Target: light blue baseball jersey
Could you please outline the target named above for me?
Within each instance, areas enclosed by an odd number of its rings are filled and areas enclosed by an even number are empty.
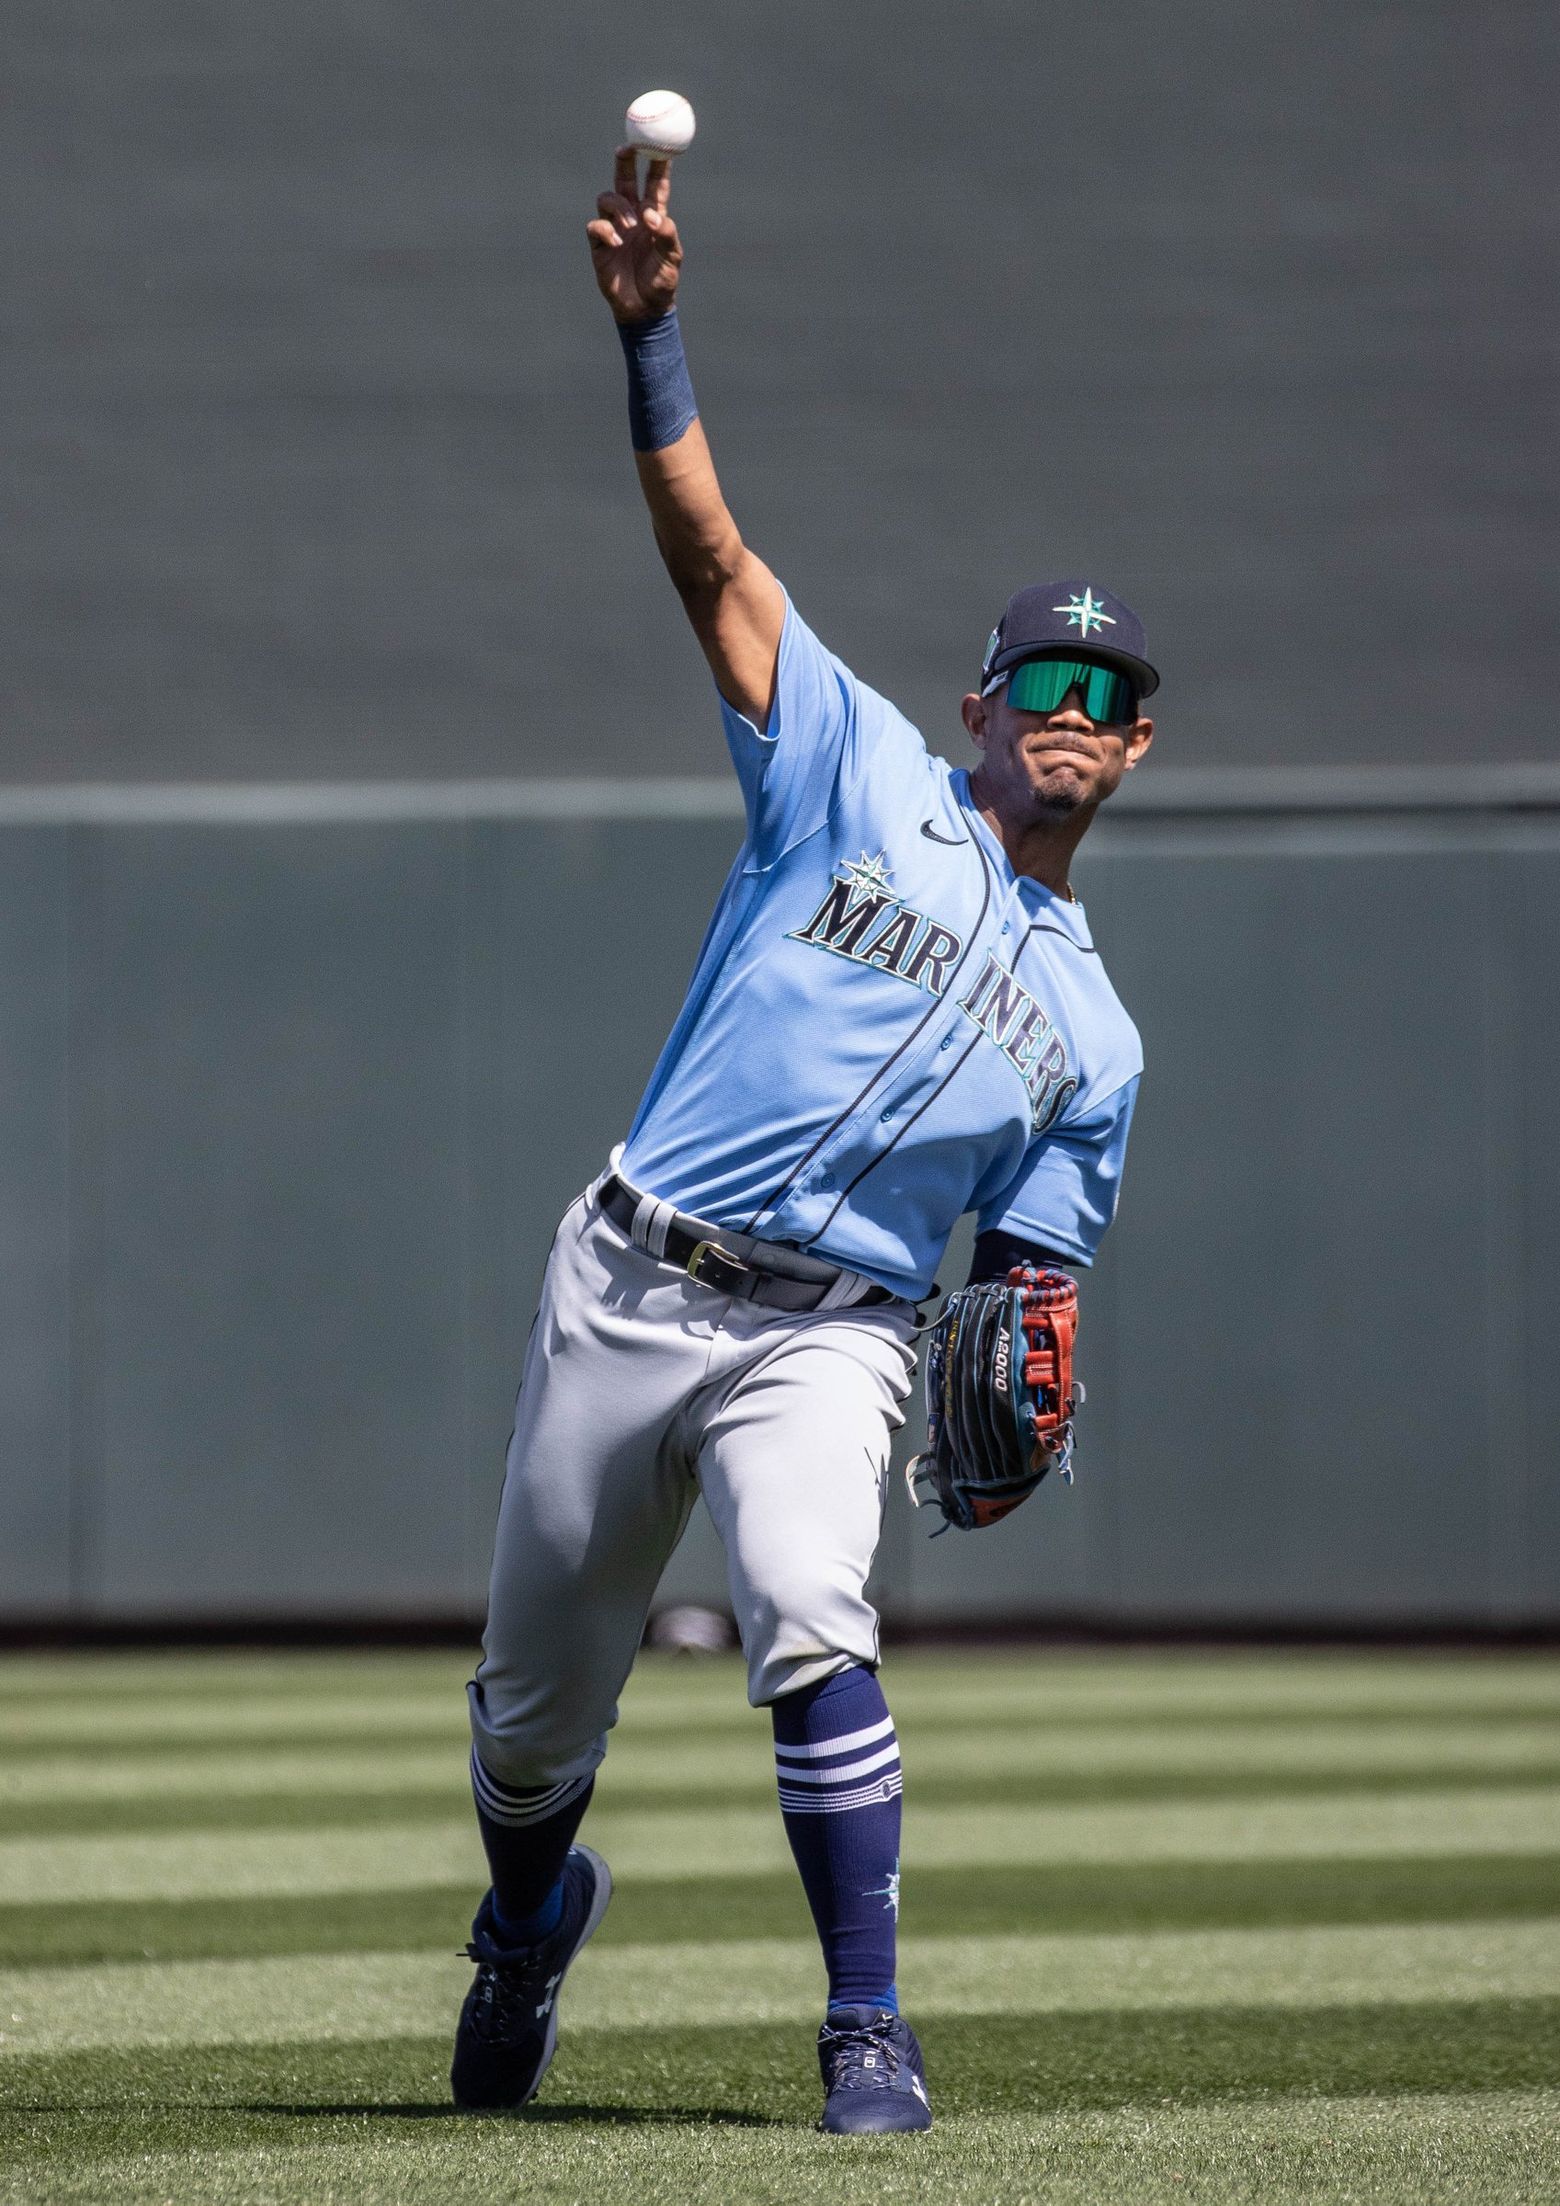
[[[1114,1212],[1141,1061],[1140,1043],[1092,944],[1083,909],[1015,871],[972,798],[967,774],[929,753],[917,729],[822,646],[787,600],[773,710],[764,733],[722,702],[726,734],[745,799],[748,831],[704,938],[686,1000],[641,1101],[621,1162],[628,1180],[702,1219],[804,1247],[913,1299],[927,1294],[954,1223],[965,1213],[1087,1266]]]

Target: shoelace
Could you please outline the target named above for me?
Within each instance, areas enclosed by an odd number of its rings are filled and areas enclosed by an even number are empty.
[[[537,1983],[526,1979],[533,1971],[503,1967],[486,1957],[475,1944],[467,1944],[465,1955],[478,1964],[476,2002],[470,2019],[478,2035],[490,2042],[502,2043],[533,2033],[536,2028],[535,2006]]]
[[[856,2088],[873,2089],[896,2084],[905,2058],[891,2036],[892,2018],[886,2018],[867,2026],[839,2031],[824,2026],[820,2042],[831,2058],[829,2090]],[[882,2062],[881,2070],[876,2069],[879,2058]]]

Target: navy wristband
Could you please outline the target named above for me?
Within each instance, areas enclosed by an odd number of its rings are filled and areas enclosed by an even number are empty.
[[[675,307],[653,320],[617,324],[627,365],[630,431],[633,448],[639,452],[652,452],[673,444],[681,438],[698,414],[687,366]]]

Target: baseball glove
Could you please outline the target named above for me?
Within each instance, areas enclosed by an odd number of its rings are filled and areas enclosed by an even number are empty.
[[[1071,1374],[1078,1313],[1076,1282],[1061,1270],[1023,1265],[999,1279],[976,1283],[951,1293],[931,1332],[926,1363],[928,1446],[906,1469],[911,1498],[918,1507],[929,1501],[938,1504],[948,1525],[974,1530],[994,1523],[1025,1501],[1051,1468],[1070,1483],[1074,1412],[1084,1393]]]

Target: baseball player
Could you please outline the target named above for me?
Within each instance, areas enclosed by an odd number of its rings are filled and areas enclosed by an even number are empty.
[[[1018,1264],[1087,1266],[1113,1214],[1141,1057],[1068,883],[1069,860],[1093,817],[1152,740],[1139,702],[1157,686],[1138,620],[1112,592],[1086,577],[1021,589],[1007,604],[961,714],[980,759],[951,770],[902,716],[823,648],[726,510],[694,401],[674,304],[683,252],[669,207],[669,164],[622,150],[588,233],[594,268],[627,356],[631,442],[658,549],[710,666],[748,823],[678,1015],[626,1139],[558,1227],[525,1360],[498,1524],[484,1656],[470,1689],[475,1803],[493,1880],[472,1925],[476,1975],[460,2017],[451,2084],[461,2106],[518,2108],[533,2097],[553,2056],[564,1972],[601,1921],[611,1890],[605,1862],[576,1838],[661,1571],[701,1492],[724,1545],[753,1704],[771,1709],[780,1808],[823,1948],[829,1999],[818,2041],[829,2132],[922,2131],[932,2122],[921,2052],[894,1992],[902,1779],[893,1725],[878,1679],[878,1622],[863,1590],[880,1532],[891,1443],[914,1379],[919,1306],[958,1217],[977,1214],[975,1279],[1003,1278]]]

